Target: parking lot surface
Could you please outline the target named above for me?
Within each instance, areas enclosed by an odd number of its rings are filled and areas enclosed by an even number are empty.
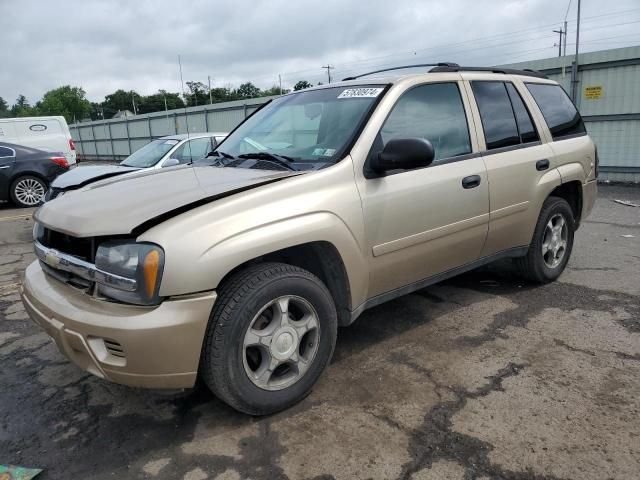
[[[41,479],[85,478],[232,479],[518,479],[636,479],[640,477],[640,208],[614,203],[615,198],[640,204],[640,187],[602,187],[594,212],[577,233],[573,255],[568,268],[558,282],[543,286],[532,286],[513,276],[507,263],[482,269],[396,300],[366,312],[352,327],[340,330],[334,360],[309,397],[296,407],[270,417],[254,418],[233,411],[202,388],[177,398],[111,384],[86,374],[64,360],[47,336],[28,319],[18,295],[21,272],[32,260],[30,212],[0,205],[0,462],[46,469]]]

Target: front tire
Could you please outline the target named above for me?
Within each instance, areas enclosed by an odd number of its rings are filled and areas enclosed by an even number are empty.
[[[516,268],[523,277],[535,283],[546,283],[556,280],[564,270],[571,254],[574,240],[575,222],[572,209],[565,199],[553,196],[546,199],[542,207],[528,252],[525,256],[515,259]]]
[[[298,267],[280,263],[267,263],[252,266],[233,275],[221,288],[207,328],[201,358],[200,373],[204,381],[216,396],[237,410],[254,415],[265,415],[285,409],[305,398],[331,359],[337,336],[337,316],[335,306],[328,289],[316,276]]]
[[[17,206],[22,208],[33,207],[40,205],[44,199],[47,187],[44,181],[36,176],[29,175],[19,177],[15,180],[13,182],[10,188],[10,196],[13,203]]]

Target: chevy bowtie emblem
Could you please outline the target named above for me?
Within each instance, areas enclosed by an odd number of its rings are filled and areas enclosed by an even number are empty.
[[[52,267],[58,267],[60,263],[60,259],[55,250],[49,250],[45,255],[45,263]]]

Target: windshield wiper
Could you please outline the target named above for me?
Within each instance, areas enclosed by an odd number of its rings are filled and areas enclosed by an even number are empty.
[[[298,170],[289,164],[296,161],[291,157],[283,155],[278,155],[267,152],[257,152],[253,153],[242,154],[237,157],[239,158],[246,159],[255,159],[269,161],[284,167],[290,170],[296,171]]]
[[[216,151],[210,152],[207,156],[207,158],[214,157],[212,156],[218,157],[213,164],[214,165],[219,164],[223,166],[225,165],[224,159],[225,160],[235,160],[235,157],[227,153],[221,151],[215,150]]]

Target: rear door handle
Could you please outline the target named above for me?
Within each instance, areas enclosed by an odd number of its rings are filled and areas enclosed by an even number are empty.
[[[543,160],[538,160],[536,163],[536,170],[541,171],[548,169],[550,165],[550,163],[548,159],[541,159]]]
[[[465,190],[466,189],[474,188],[480,185],[481,181],[481,177],[478,175],[471,175],[473,176],[469,176],[462,179],[462,186]]]

